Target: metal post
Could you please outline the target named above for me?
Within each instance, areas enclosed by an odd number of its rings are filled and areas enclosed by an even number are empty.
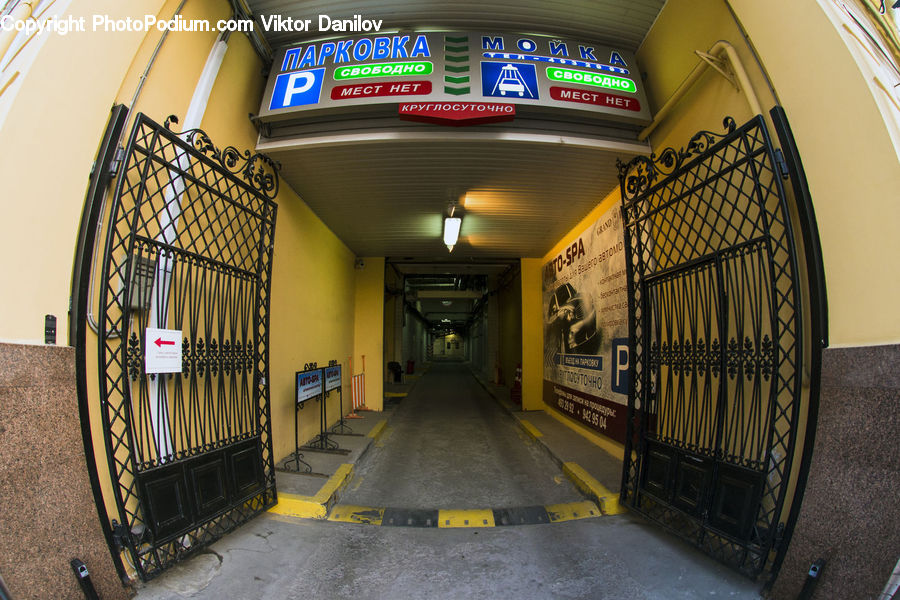
[[[70,564],[75,574],[86,600],[100,600],[99,596],[95,589],[86,566],[80,559],[75,558],[70,561]]]
[[[353,433],[352,429],[345,423],[342,404],[342,385],[337,388],[339,392],[339,405],[340,417],[338,422],[332,430],[335,434],[350,435],[362,435]]]
[[[821,572],[825,565],[825,560],[820,558],[811,565],[807,577],[801,590],[797,597],[797,600],[810,600],[813,596],[816,585],[818,583]]]
[[[306,466],[306,470],[304,472],[308,473],[312,472],[312,466],[301,459],[302,455],[300,451],[299,436],[299,428],[298,424],[299,410],[303,408],[303,403],[295,403],[295,417],[294,421],[295,427],[295,450],[294,455],[297,472],[301,472],[300,464],[302,463]]]

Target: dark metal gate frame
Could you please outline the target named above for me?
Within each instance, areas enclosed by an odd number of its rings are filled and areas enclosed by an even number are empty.
[[[80,230],[74,270],[70,343],[76,347],[76,370],[85,454],[98,512],[119,576],[127,579],[122,550],[141,579],[149,579],[188,554],[202,548],[276,502],[270,420],[268,378],[269,289],[277,207],[272,200],[278,192],[277,165],[267,157],[229,147],[219,151],[201,129],[176,134],[168,129],[173,116],[162,126],[138,113],[123,157],[115,151],[128,111],[115,106],[92,174]],[[109,474],[114,488],[115,516],[110,522],[103,495],[91,432],[87,377],[87,318],[90,299],[91,255],[104,211],[101,199],[113,176],[117,178],[106,225],[106,245],[102,258],[98,344],[100,409]],[[145,373],[146,327],[182,329],[182,373],[174,375]],[[121,168],[109,168],[119,158]]]
[[[772,579],[777,575],[797,519],[810,464],[817,414],[821,353],[827,342],[824,278],[815,219],[803,170],[784,111],[778,106],[770,113],[784,151],[774,149],[761,114],[740,127],[727,117],[725,135],[701,131],[679,152],[672,148],[619,165],[629,287],[631,342],[631,379],[621,501],[743,573],[755,578],[768,567]],[[761,427],[740,443],[723,439],[745,426],[744,415],[725,423],[730,379],[739,399],[750,384],[749,413]],[[810,379],[805,436],[789,515],[783,514],[791,479],[801,401],[801,369],[809,367]],[[770,323],[728,323],[728,295],[722,292],[727,284],[750,293],[749,308],[734,308],[734,314],[768,314]],[[660,398],[661,367],[665,369],[667,387],[681,386],[667,401],[680,397],[681,414],[659,415]],[[664,323],[656,319],[661,294],[678,294],[684,312]],[[792,222],[801,231],[806,290],[801,284]],[[808,293],[810,334],[804,339],[801,291]],[[790,178],[794,195],[793,216],[781,180]],[[656,339],[666,327],[682,329],[662,344]],[[757,218],[736,214],[738,207],[758,206]],[[744,194],[751,180],[753,193],[737,202],[727,194]],[[735,276],[724,263],[735,259],[742,271]],[[706,328],[701,322],[724,314],[726,319]],[[808,348],[809,358],[804,364],[803,349]],[[696,290],[697,279],[708,288]],[[659,221],[668,221],[665,233]]]

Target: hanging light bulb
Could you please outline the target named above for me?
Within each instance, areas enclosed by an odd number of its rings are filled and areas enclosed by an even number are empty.
[[[451,253],[458,240],[461,226],[461,217],[454,216],[456,206],[454,205],[450,207],[449,215],[444,218],[443,235],[443,241]]]
[[[461,218],[457,217],[446,217],[444,221],[443,240],[447,246],[449,251],[452,251],[457,242],[461,226]]]

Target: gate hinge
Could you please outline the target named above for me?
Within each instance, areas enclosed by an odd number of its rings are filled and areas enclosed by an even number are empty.
[[[775,533],[773,540],[773,549],[777,550],[780,548],[784,538],[785,524],[782,522],[777,525]]]
[[[781,149],[777,148],[775,151],[775,160],[777,167],[782,179],[786,180],[790,178],[790,173],[783,153]]]
[[[112,538],[119,551],[135,547],[141,543],[146,529],[145,525],[138,525],[134,530],[129,530],[125,524],[118,523],[114,518],[111,523],[112,529]]]
[[[131,547],[130,533],[125,525],[120,523],[113,519],[111,524],[112,528],[112,537],[119,551]]]
[[[111,161],[109,168],[109,175],[110,179],[115,178],[117,175],[125,156],[125,149],[121,146],[117,146],[113,159]]]

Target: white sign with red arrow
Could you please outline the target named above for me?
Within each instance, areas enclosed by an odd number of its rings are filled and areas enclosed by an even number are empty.
[[[174,330],[150,328],[145,329],[145,373],[182,373],[182,338],[183,332],[179,330]]]

